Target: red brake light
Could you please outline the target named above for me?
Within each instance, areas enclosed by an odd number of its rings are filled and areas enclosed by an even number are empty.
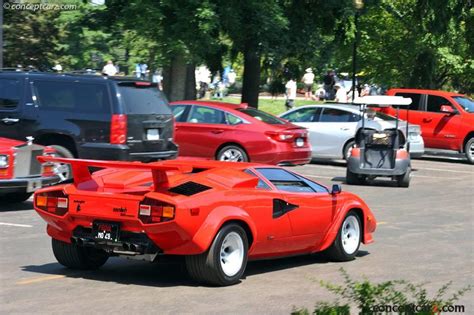
[[[41,193],[35,194],[35,199],[34,201],[35,207],[41,210],[46,211],[53,214],[61,216],[67,213],[68,209],[68,198],[61,189],[60,190],[52,191]]]
[[[135,86],[151,86],[151,82],[143,81],[136,81],[135,84]]]
[[[112,116],[111,124],[110,139],[110,143],[113,144],[125,144],[126,142],[127,128],[127,115],[121,114],[115,114],[113,115]]]
[[[175,213],[175,208],[173,205],[160,201],[148,198],[144,198],[146,199],[140,203],[139,208],[139,217],[142,222],[146,224],[156,223],[169,221],[174,219]]]
[[[291,132],[279,131],[281,132],[272,131],[268,131],[264,133],[271,138],[277,141],[284,142],[291,142],[294,138],[296,135],[295,133]]]

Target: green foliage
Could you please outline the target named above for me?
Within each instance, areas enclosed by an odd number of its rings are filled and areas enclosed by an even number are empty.
[[[444,306],[453,305],[462,296],[467,292],[471,290],[472,286],[470,285],[453,293],[450,297],[445,297],[453,282],[449,282],[441,287],[433,297],[429,297],[428,292],[423,284],[414,284],[404,280],[399,280],[387,281],[379,283],[372,283],[366,278],[361,281],[354,281],[342,267],[340,271],[344,279],[344,285],[336,285],[328,282],[320,281],[321,286],[322,286],[342,299],[345,303],[341,305],[339,300],[332,303],[323,302],[317,303],[312,314],[350,314],[351,305],[355,305],[359,314],[370,314],[387,313],[384,311],[376,311],[378,306],[394,306],[405,307],[403,312],[399,312],[400,314],[413,315],[417,314],[422,315],[431,315]],[[292,313],[300,315],[309,314],[308,309],[295,309]],[[418,311],[413,311],[410,307],[414,305],[419,306],[426,306],[426,310]]]

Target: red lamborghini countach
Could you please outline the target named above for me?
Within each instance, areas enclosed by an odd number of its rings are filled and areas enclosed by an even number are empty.
[[[89,269],[101,267],[110,256],[131,256],[152,261],[163,255],[185,255],[186,266],[192,278],[202,283],[223,286],[237,283],[244,273],[248,259],[268,258],[327,251],[332,260],[345,261],[354,259],[361,243],[371,244],[377,221],[368,207],[358,196],[342,191],[339,185],[334,185],[331,190],[298,174],[279,167],[257,164],[210,161],[174,160],[143,164],[139,162],[115,162],[39,157],[42,162],[70,163],[74,177],[74,183],[41,189],[35,193],[34,208],[47,223],[47,232],[52,238],[53,253],[60,264],[70,268]],[[91,174],[90,167],[103,169]]]

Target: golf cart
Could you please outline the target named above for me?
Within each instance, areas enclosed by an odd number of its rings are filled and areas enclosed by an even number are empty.
[[[411,163],[409,151],[409,141],[399,129],[399,107],[411,105],[412,99],[396,96],[367,96],[354,99],[354,104],[358,105],[363,118],[356,132],[355,139],[355,146],[352,150],[350,156],[347,160],[347,165],[346,182],[349,184],[361,184],[365,183],[367,179],[373,179],[377,177],[389,177],[397,182],[398,186],[403,187],[409,187],[411,168]],[[374,108],[393,106],[397,109],[395,127],[386,129],[371,118]],[[406,125],[407,130],[405,134],[408,135],[408,122]]]

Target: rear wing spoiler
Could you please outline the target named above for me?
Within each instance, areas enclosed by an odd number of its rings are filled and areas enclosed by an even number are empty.
[[[163,188],[168,188],[169,186],[168,178],[166,172],[169,171],[176,171],[182,173],[187,173],[192,172],[193,168],[191,165],[165,165],[159,162],[153,163],[130,162],[116,161],[103,161],[79,159],[60,158],[49,156],[40,156],[36,158],[42,163],[65,163],[70,164],[73,176],[73,183],[78,189],[89,190],[97,189],[99,185],[97,183],[92,177],[89,167],[125,169],[146,170],[150,170],[152,174],[154,189]]]

